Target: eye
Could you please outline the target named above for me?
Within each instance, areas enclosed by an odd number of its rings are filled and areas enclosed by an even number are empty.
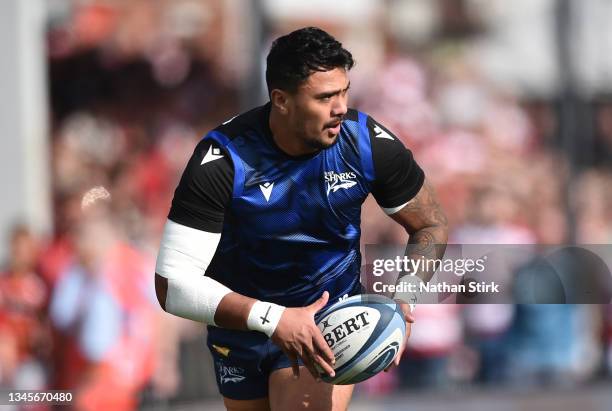
[[[320,100],[324,102],[326,102],[330,101],[331,97],[332,96],[322,96],[324,97],[320,97]]]

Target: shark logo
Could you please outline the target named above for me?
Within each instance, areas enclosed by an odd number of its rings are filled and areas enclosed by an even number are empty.
[[[228,366],[221,362],[218,362],[219,377],[221,384],[230,383],[237,383],[242,381],[246,378],[244,374],[245,372],[244,368],[233,366]]]
[[[329,196],[330,192],[336,192],[341,189],[348,189],[356,185],[358,183],[355,180],[357,177],[355,172],[351,172],[337,173],[334,171],[326,171],[324,174],[324,179],[327,184],[327,195]]]

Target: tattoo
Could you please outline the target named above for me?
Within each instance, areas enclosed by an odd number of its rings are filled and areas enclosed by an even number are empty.
[[[433,187],[426,181],[416,197],[411,200],[407,205],[398,212],[390,216],[396,221],[405,227],[410,236],[406,249],[405,255],[412,259],[438,260],[444,256],[448,235],[448,221],[437,200]],[[424,270],[417,274],[423,281],[428,282],[434,274],[433,270],[428,271]],[[431,264],[427,264],[427,266],[436,266]]]
[[[434,252],[433,256],[435,256],[435,235],[426,228],[416,232],[412,235],[408,244],[415,245],[409,248],[411,252],[426,256],[432,256],[432,252]],[[407,252],[409,249],[407,247]]]

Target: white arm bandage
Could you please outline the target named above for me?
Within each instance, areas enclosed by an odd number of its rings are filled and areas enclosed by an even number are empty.
[[[168,279],[168,286],[166,298],[166,311],[175,315],[215,326],[214,317],[217,307],[225,295],[232,291],[217,281],[204,275],[205,271],[210,263],[218,245],[221,234],[202,231],[167,220],[163,233],[159,252],[156,264],[156,273]]]
[[[166,311],[178,316],[212,325],[217,325],[214,321],[215,312],[223,297],[232,291],[227,287],[204,274],[213,257],[220,240],[221,234],[202,231],[167,220],[163,233],[156,265],[156,273],[168,279],[168,286],[166,298]],[[271,303],[257,301],[251,309],[247,322],[247,329],[263,332],[270,338],[274,332],[285,307]]]

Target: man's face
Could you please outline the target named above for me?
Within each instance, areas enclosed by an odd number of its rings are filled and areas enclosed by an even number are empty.
[[[307,147],[315,149],[323,149],[329,147],[335,143],[340,130],[342,120],[347,111],[348,90],[350,85],[346,71],[340,67],[329,71],[314,72],[300,85],[295,93],[290,95],[288,109],[289,123],[293,129],[295,134]]]

